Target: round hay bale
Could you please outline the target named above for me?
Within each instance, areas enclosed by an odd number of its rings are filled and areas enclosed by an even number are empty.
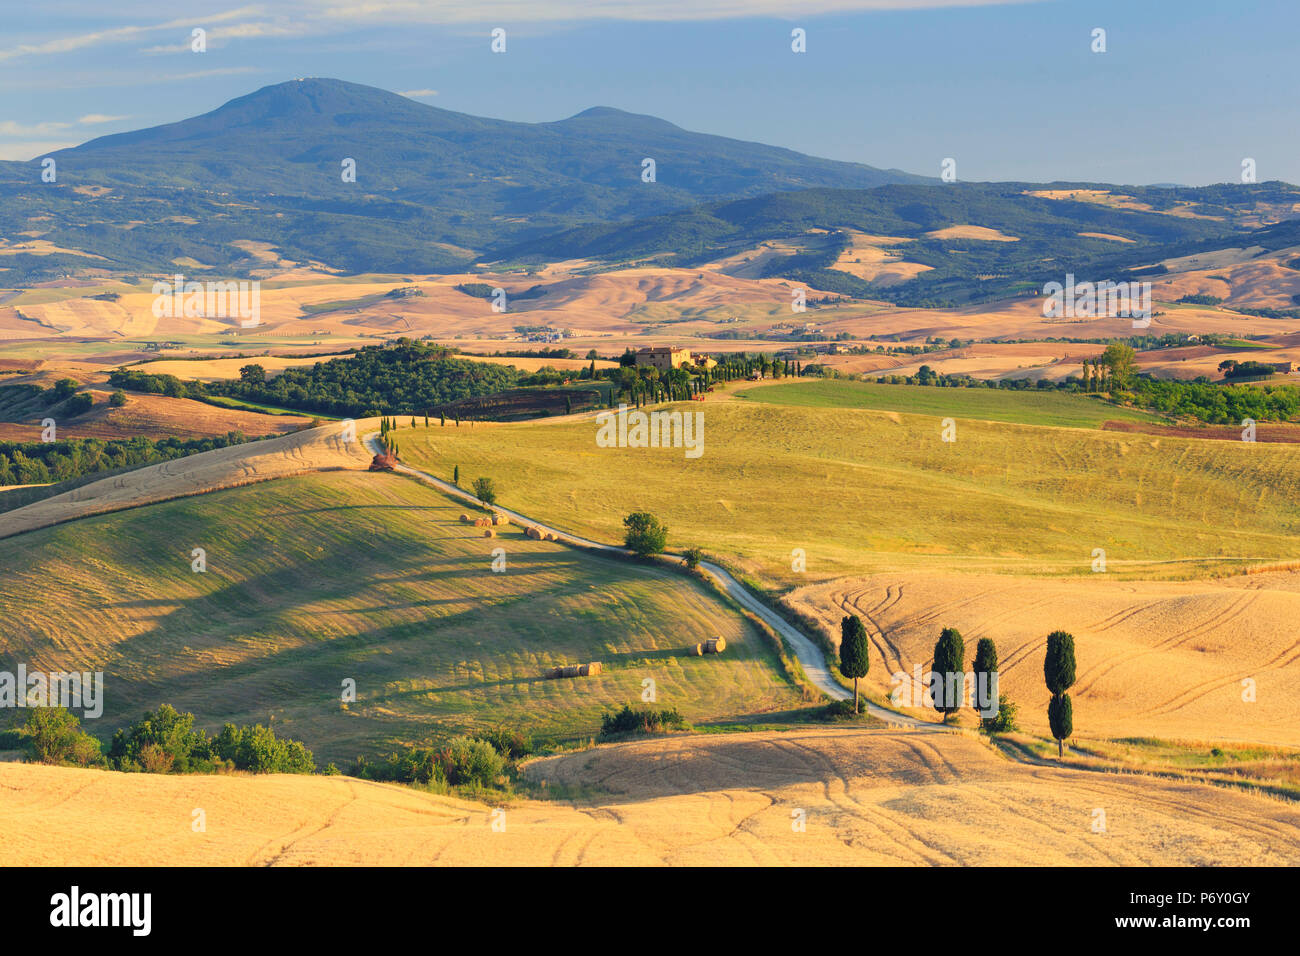
[[[474,525],[477,527],[486,527],[491,525],[491,519],[481,517],[474,520]]]
[[[493,524],[498,526],[510,524],[508,516],[501,514],[495,514],[492,519]]]
[[[463,512],[460,516],[460,521],[463,523],[469,523],[471,519],[469,515]]]
[[[528,526],[525,530],[526,536],[531,539],[537,540],[541,540],[541,534],[537,528],[533,526]]]
[[[556,679],[561,677],[563,673],[563,668],[560,666],[555,666],[548,669],[545,676],[549,679]]]
[[[562,676],[568,678],[581,676],[581,666],[577,665],[567,665],[562,668]]]
[[[688,647],[687,650],[688,655],[702,656],[703,652],[703,647],[699,642],[693,645]]]
[[[583,672],[583,676],[600,676],[602,669],[602,664],[599,662],[592,662],[584,666]]]
[[[726,644],[725,638],[717,637],[704,642],[704,653],[720,653],[725,650]]]
[[[484,530],[484,537],[489,538],[495,537],[496,533],[492,528],[488,528]]]

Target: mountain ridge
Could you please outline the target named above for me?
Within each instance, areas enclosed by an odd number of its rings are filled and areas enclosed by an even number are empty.
[[[186,120],[101,137],[49,154],[57,163],[57,184],[41,183],[41,160],[0,164],[0,236],[36,232],[55,245],[99,255],[121,269],[157,270],[184,256],[220,271],[238,271],[254,265],[231,241],[253,240],[275,244],[287,260],[320,262],[347,271],[461,271],[484,249],[588,223],[626,221],[692,207],[701,202],[817,187],[866,188],[886,183],[929,183],[923,176],[804,155],[789,149],[688,131],[662,119],[606,106],[593,106],[565,119],[536,124],[469,116],[369,86],[336,79],[304,78],[265,86]],[[39,277],[75,260],[18,255],[9,279]],[[642,180],[644,158],[655,159],[654,181]],[[345,177],[351,159],[356,179]]]

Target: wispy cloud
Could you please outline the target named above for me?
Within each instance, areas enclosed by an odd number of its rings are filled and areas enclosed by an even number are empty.
[[[42,137],[52,135],[84,125],[96,125],[120,121],[130,118],[129,116],[113,116],[102,114],[86,114],[74,122],[48,121],[28,125],[12,121],[0,121],[0,137],[8,138],[37,136]]]
[[[209,29],[205,28],[207,44],[218,48],[226,41],[234,39],[257,39],[306,35],[314,31],[310,24],[294,22],[287,20],[246,22]],[[182,53],[191,51],[191,40],[187,39],[176,44],[160,45],[144,48],[140,52],[148,54],[171,53]]]
[[[262,5],[246,6],[214,13],[195,10],[191,15],[158,23],[122,26],[23,43],[0,49],[0,61],[33,56],[65,54],[86,48],[136,42],[168,30],[206,29],[209,42],[343,32],[365,25],[574,22],[602,20],[647,21],[690,21],[764,17],[785,18],[866,12],[978,7],[1044,2],[1040,0],[802,0],[796,5],[787,0],[553,0],[539,3],[528,0],[478,0],[474,4],[416,0],[287,0],[272,12]],[[156,54],[189,51],[188,40],[145,47],[142,52]]]
[[[244,7],[199,17],[175,19],[160,23],[117,27],[91,32],[68,35],[33,43],[23,43],[7,48],[0,48],[0,62],[21,57],[67,53],[87,48],[137,40],[150,34],[166,30],[191,29],[196,26],[214,23],[224,23],[234,20],[262,14],[261,7]]]
[[[399,95],[410,98],[418,98],[429,97],[438,95],[438,91],[430,89],[422,89],[418,90],[400,91]]]
[[[50,141],[22,141],[6,142],[0,141],[0,160],[7,161],[26,161],[77,145],[79,141],[61,140]]]
[[[26,125],[10,121],[0,121],[0,137],[14,137],[47,136],[70,128],[72,124],[64,122],[44,122],[30,125]]]

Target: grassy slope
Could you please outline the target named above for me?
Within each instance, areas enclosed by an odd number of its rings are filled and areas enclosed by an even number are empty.
[[[107,685],[105,716],[89,728],[102,736],[164,701],[195,712],[210,730],[225,720],[268,722],[309,744],[321,762],[381,751],[396,741],[416,741],[504,723],[558,736],[593,734],[604,710],[640,700],[643,677],[656,679],[659,702],[695,719],[730,718],[793,705],[799,700],[761,636],[694,583],[670,571],[649,571],[549,543],[528,541],[516,527],[489,541],[457,520],[461,508],[430,489],[394,476],[334,472],[240,488],[76,522],[0,541],[0,668],[102,669]],[[600,659],[607,673],[594,679],[542,680],[544,666]],[[722,657],[685,658],[679,648],[713,634],[725,635],[730,646]],[[341,680],[356,679],[359,700],[345,712],[340,705]],[[506,548],[508,572],[490,573],[491,549]],[[192,547],[206,548],[208,573],[190,571]]]
[[[1089,574],[1093,548],[1106,548],[1111,573],[1134,569],[1131,562],[1182,562],[1189,558],[1282,560],[1296,555],[1300,466],[1287,448],[970,421],[959,422],[956,443],[943,443],[938,418],[857,410],[783,407],[754,402],[709,403],[691,406],[706,415],[703,457],[687,460],[680,449],[606,449],[595,446],[595,422],[540,422],[467,429],[401,430],[402,456],[446,477],[459,464],[463,486],[482,474],[497,479],[502,504],[606,541],[621,539],[623,515],[644,508],[666,521],[673,547],[696,545],[739,564],[768,582],[789,585],[864,571],[949,568]],[[790,573],[793,548],[806,549],[807,574]],[[1165,573],[1193,573],[1199,564],[1192,562],[1166,567]]]
[[[749,389],[738,394],[742,399],[781,405],[821,408],[857,408],[1033,425],[1082,428],[1097,427],[1108,420],[1156,423],[1165,421],[1158,416],[1138,410],[1121,408],[1092,398],[1051,391],[1019,391],[891,385],[843,380],[828,380],[816,382],[802,382]]]

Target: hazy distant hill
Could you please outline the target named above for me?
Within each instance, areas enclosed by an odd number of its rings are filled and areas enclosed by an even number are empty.
[[[593,258],[616,262],[659,256],[666,263],[689,266],[755,250],[759,244],[776,240],[793,252],[769,258],[761,274],[804,280],[817,288],[915,305],[957,304],[1030,290],[1068,271],[1118,280],[1130,269],[1171,257],[1228,245],[1259,245],[1273,250],[1293,243],[1300,219],[1254,230],[1261,217],[1291,214],[1300,200],[1300,189],[1282,182],[1248,185],[1221,185],[1197,188],[1115,187],[1104,184],[963,183],[942,185],[889,185],[867,190],[813,189],[714,203],[629,223],[590,224],[494,250],[503,259],[518,261]],[[892,248],[896,254],[929,268],[911,281],[880,287],[832,267],[851,241],[850,232],[910,240]],[[993,230],[1016,241],[934,235],[959,225]]]
[[[41,184],[39,162],[0,164],[0,228],[5,236],[48,227],[47,241],[105,256],[124,268],[165,269],[173,258],[188,256],[219,270],[239,267],[242,253],[227,244],[240,238],[273,242],[290,259],[316,259],[350,271],[433,271],[461,266],[484,247],[566,228],[581,222],[616,221],[682,209],[703,201],[817,187],[857,188],[928,181],[908,173],[810,157],[785,149],[687,131],[661,119],[599,106],[558,122],[532,124],[482,118],[435,108],[386,91],[333,79],[306,79],[272,85],[183,122],[103,137],[52,155],[58,165],[58,184]],[[17,269],[54,268],[76,260],[14,256]],[[349,158],[356,162],[356,183],[343,182],[341,163]],[[656,183],[641,181],[644,158],[655,160]],[[85,186],[108,187],[101,197],[86,195]]]

